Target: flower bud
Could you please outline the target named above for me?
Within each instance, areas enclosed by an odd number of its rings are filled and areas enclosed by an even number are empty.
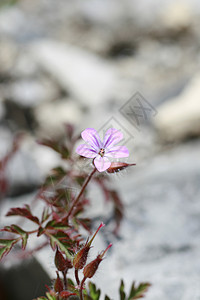
[[[134,164],[129,164],[121,162],[112,162],[110,166],[107,170],[108,173],[115,173],[120,171],[126,168],[132,166],[137,164],[132,163]]]
[[[64,257],[60,251],[57,249],[59,248],[57,248],[55,256],[55,265],[58,270],[63,272],[64,271],[68,269],[73,267],[71,261],[69,259],[65,258]]]
[[[107,251],[112,245],[113,244],[109,244],[109,246],[100,254],[95,258],[97,259],[95,259],[87,265],[85,267],[83,271],[84,277],[84,279],[93,277],[95,273],[98,268],[99,265],[103,259],[103,257]]]
[[[73,264],[74,268],[78,270],[83,268],[85,266],[87,259],[89,251],[91,247],[92,242],[97,234],[101,227],[105,226],[102,222],[96,231],[93,236],[90,240],[90,241],[87,240],[84,246],[78,252],[75,256],[73,260]]]
[[[63,283],[63,282],[60,278],[58,272],[56,272],[57,274],[57,279],[55,280],[54,287],[55,292],[61,293],[59,292],[63,291],[64,286]]]

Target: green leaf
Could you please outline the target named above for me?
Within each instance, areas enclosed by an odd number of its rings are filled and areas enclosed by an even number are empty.
[[[11,229],[12,227],[15,231],[15,233],[19,234],[21,236],[22,240],[22,247],[23,251],[25,249],[27,244],[27,240],[29,236],[27,232],[22,229],[18,226],[13,224],[12,226],[11,224]]]
[[[101,292],[100,293],[100,289],[97,289],[95,284],[91,282],[89,282],[89,289],[90,295],[93,300],[99,300]]]
[[[50,216],[49,209],[48,208],[44,208],[42,215],[42,218],[41,223],[45,222],[49,217]]]
[[[16,244],[18,241],[18,239],[10,239],[12,240],[6,239],[0,239],[0,261],[3,257],[3,256],[7,255],[11,250],[15,243]]]
[[[58,232],[54,234],[48,233],[48,235],[50,238],[50,243],[53,250],[55,250],[57,245],[60,249],[60,250],[64,252],[69,259],[73,258],[72,257],[68,249],[71,247],[71,241],[68,236],[68,235],[61,231]]]
[[[135,285],[135,282],[133,282],[131,288],[130,293],[128,299],[129,300],[133,300],[141,298],[143,298],[145,293],[151,285],[151,284],[147,282],[143,283],[140,283],[137,288]]]
[[[32,299],[35,300],[57,300],[58,298],[56,296],[52,295],[51,294],[47,292],[46,295],[48,297],[40,297],[36,299]]]
[[[112,300],[106,295],[104,300]]]
[[[64,230],[69,229],[69,226],[65,224],[64,224],[61,222],[57,222],[54,220],[49,221],[46,225],[45,228],[46,229],[51,229]]]
[[[47,299],[50,300],[57,300],[57,296],[54,296],[49,293],[46,293]]]
[[[27,240],[29,236],[28,232],[24,231],[23,229],[18,226],[13,224],[14,225],[9,226],[5,226],[2,230],[3,231],[12,232],[10,233],[19,234],[21,236],[22,242],[22,247],[23,251],[25,249],[27,244]]]
[[[124,284],[123,280],[121,280],[120,289],[119,290],[120,296],[120,300],[125,300],[126,299],[126,295],[124,291]]]

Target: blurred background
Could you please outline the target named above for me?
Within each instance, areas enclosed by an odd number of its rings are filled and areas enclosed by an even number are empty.
[[[195,300],[200,299],[200,207],[199,203],[200,189],[200,36],[200,0],[139,0],[94,0],[90,1],[82,0],[0,0],[0,157],[5,156],[11,149],[14,136],[19,132],[25,133],[20,148],[12,158],[6,169],[9,186],[6,196],[0,203],[0,219],[1,227],[11,222],[3,217],[10,206],[20,205],[32,199],[42,180],[49,170],[60,162],[59,157],[48,149],[36,143],[41,137],[60,140],[64,134],[63,124],[68,122],[76,126],[77,134],[88,127],[96,128],[102,135],[110,126],[121,130],[125,137],[124,142],[130,150],[129,162],[136,162],[137,166],[132,170],[113,176],[113,181],[118,187],[125,204],[125,217],[117,238],[111,235],[106,237],[114,244],[112,252],[94,279],[100,287],[114,299],[118,299],[117,290],[121,277],[125,281],[127,290],[133,280],[151,282],[152,286],[146,296],[146,300]],[[37,259],[43,266],[48,274],[52,275],[54,271],[49,258],[44,251]],[[105,214],[104,204],[99,204],[91,211],[100,218]],[[96,242],[99,250],[104,249],[105,237],[100,235]],[[24,300],[28,300],[36,297],[36,284],[33,288],[34,294],[24,296]],[[6,278],[4,268],[0,268],[0,278]],[[23,294],[18,299],[23,300]]]

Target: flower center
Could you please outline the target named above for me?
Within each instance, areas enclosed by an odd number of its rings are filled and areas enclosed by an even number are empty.
[[[103,157],[105,153],[105,149],[101,148],[98,154],[102,157]]]

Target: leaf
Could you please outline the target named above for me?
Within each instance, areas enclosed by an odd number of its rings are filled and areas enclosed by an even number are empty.
[[[124,215],[124,207],[122,202],[118,194],[115,190],[111,190],[110,192],[109,190],[110,196],[112,199],[114,203],[114,216],[116,224],[116,227],[114,231],[116,234],[118,230]]]
[[[63,253],[64,252],[69,259],[71,259],[72,258],[70,253],[69,250],[69,249],[72,245],[72,241],[67,234],[61,231],[57,231],[59,232],[53,234],[49,233],[48,234],[49,238],[50,236],[50,243],[53,250],[57,249],[56,248],[57,245]]]
[[[99,300],[101,292],[100,293],[100,289],[97,289],[95,284],[91,282],[89,282],[89,289],[90,295],[93,300]]]
[[[46,293],[47,299],[50,300],[57,300],[57,296],[51,295],[50,293]]]
[[[21,216],[26,218],[38,224],[39,224],[39,219],[35,216],[32,215],[29,205],[26,205],[22,208],[11,208],[8,212],[6,216]]]
[[[68,159],[70,156],[70,152],[68,148],[64,145],[59,142],[58,142],[54,140],[44,139],[43,141],[39,141],[39,143],[45,146],[49,147],[60,154],[63,159]]]
[[[49,209],[48,208],[44,208],[43,212],[42,213],[42,218],[41,223],[45,222],[49,217],[50,216]]]
[[[124,291],[124,284],[123,280],[121,280],[120,289],[119,288],[120,296],[120,300],[125,300],[126,296],[125,292]]]
[[[151,285],[151,284],[147,282],[141,283],[140,283],[137,288],[135,285],[135,282],[133,282],[131,288],[130,293],[128,299],[129,300],[133,300],[141,298],[143,298],[145,293]]]
[[[76,293],[74,293],[67,291],[62,291],[60,294],[60,296],[64,299],[66,299],[73,295],[76,295]]]
[[[3,227],[5,228],[1,231],[5,231],[13,233],[18,234],[21,236],[22,242],[22,247],[23,251],[25,249],[27,244],[27,240],[29,236],[28,233],[18,226],[13,224],[14,225]]]
[[[104,300],[112,300],[106,295]]]
[[[62,230],[60,231],[64,230],[69,229],[69,226],[65,224],[64,224],[61,222],[57,222],[54,220],[49,221],[46,225],[45,228],[46,229],[53,229]]]
[[[15,243],[16,244],[18,241],[18,239],[0,239],[0,261],[3,257],[3,256],[7,255],[11,250]]]

